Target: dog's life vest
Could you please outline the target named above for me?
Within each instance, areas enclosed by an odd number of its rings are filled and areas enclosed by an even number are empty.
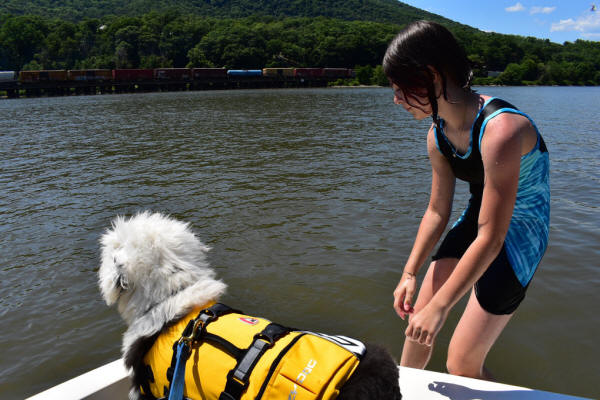
[[[361,342],[342,336],[333,336],[286,329],[265,352],[254,360],[243,389],[236,396],[220,398],[247,400],[252,399],[327,400],[336,398],[342,385],[346,382],[355,370],[365,352],[365,347]],[[235,372],[246,367],[240,365],[247,354],[254,350],[255,343],[269,325],[276,325],[265,319],[250,316],[235,312],[228,312],[206,325],[205,330],[200,340],[193,345],[185,369],[184,397],[191,399],[218,399],[230,384],[236,384]],[[190,321],[196,317],[201,309],[196,309],[174,325],[166,329],[157,339],[144,358],[149,378],[147,384],[141,387],[141,393],[150,397],[160,398],[168,394],[172,371],[168,371],[173,365],[172,350]]]

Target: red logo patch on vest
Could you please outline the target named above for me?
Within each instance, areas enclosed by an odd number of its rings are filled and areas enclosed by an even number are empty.
[[[255,318],[247,317],[240,317],[239,320],[250,325],[255,325],[259,323],[259,320]]]

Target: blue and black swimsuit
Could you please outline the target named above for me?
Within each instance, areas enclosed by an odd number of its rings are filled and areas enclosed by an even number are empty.
[[[447,159],[456,177],[469,183],[471,196],[467,208],[449,231],[432,260],[444,258],[456,258],[460,259],[477,235],[479,213],[482,200],[484,181],[484,170],[480,151],[480,147],[487,123],[498,114],[507,112],[522,115],[528,118],[537,133],[537,143],[531,151],[521,157],[518,191],[512,217],[502,250],[475,285],[475,292],[480,305],[487,311],[494,314],[512,314],[525,296],[526,290],[546,249],[549,231],[550,194],[549,183],[549,155],[545,144],[532,119],[505,101],[495,98],[490,98],[478,113],[472,128],[469,149],[465,154],[459,154],[444,133],[444,120],[440,121],[439,129],[435,128],[435,136],[438,149]]]

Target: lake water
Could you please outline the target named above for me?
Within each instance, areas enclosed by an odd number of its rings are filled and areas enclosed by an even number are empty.
[[[121,335],[125,328],[116,311],[103,304],[97,286],[98,240],[114,216],[149,209],[169,213],[192,224],[198,235],[213,248],[209,260],[229,286],[225,302],[246,312],[315,331],[344,334],[385,345],[399,359],[406,324],[392,310],[392,296],[428,199],[430,171],[424,142],[429,121],[417,122],[393,102],[390,88],[210,91],[0,100],[0,355],[0,398],[23,398],[119,357]],[[505,98],[535,118],[551,154],[552,211],[550,245],[525,300],[488,357],[488,365],[500,381],[532,388],[600,398],[598,382],[600,277],[598,271],[600,255],[600,151],[598,121],[600,88],[570,87],[506,88],[480,88],[480,92]],[[444,371],[448,340],[465,302],[456,306],[440,336],[429,370]],[[459,186],[454,213],[457,217],[466,204],[466,185]]]

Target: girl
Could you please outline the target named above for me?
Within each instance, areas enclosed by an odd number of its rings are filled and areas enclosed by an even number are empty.
[[[476,93],[469,88],[472,74],[465,52],[446,28],[433,22],[419,21],[409,25],[396,36],[387,49],[383,62],[384,71],[394,89],[394,101],[419,120],[431,116],[433,121],[427,136],[427,145],[432,171],[432,182],[429,204],[420,224],[414,244],[394,294],[394,308],[402,319],[410,314],[400,365],[423,369],[429,361],[436,336],[443,325],[451,308],[470,290],[470,297],[465,310],[455,329],[448,349],[447,368],[451,374],[487,379],[493,378],[484,367],[485,358],[521,301],[546,248],[548,236],[549,214],[548,151],[532,119],[504,101]],[[446,228],[451,212],[456,178],[467,181],[470,187],[471,197],[467,208],[445,237],[432,259],[413,307],[417,283],[415,276]]]

